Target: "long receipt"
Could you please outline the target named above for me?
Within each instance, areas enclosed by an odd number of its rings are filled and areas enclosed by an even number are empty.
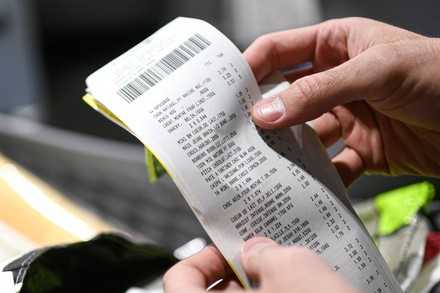
[[[95,108],[131,132],[156,156],[167,170],[206,231],[228,261],[245,287],[249,287],[250,283],[241,266],[239,255],[242,243],[255,236],[266,236],[283,245],[295,245],[307,247],[323,258],[331,270],[336,271],[361,292],[402,292],[376,247],[351,207],[344,187],[335,169],[312,128],[306,124],[275,131],[265,131],[256,127],[251,120],[250,111],[253,105],[265,95],[271,95],[288,86],[276,72],[258,86],[249,66],[237,48],[222,34],[206,22],[188,18],[177,18],[138,45],[92,74],[86,80],[89,96]]]

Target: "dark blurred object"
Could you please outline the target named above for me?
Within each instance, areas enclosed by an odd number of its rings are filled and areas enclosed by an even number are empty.
[[[4,268],[2,272],[13,272],[15,284],[23,284],[19,292],[24,293],[38,292],[43,293],[68,292],[124,292],[132,286],[144,286],[158,277],[178,261],[171,252],[150,244],[144,244],[134,243],[130,240],[116,234],[102,234],[89,241],[44,248],[29,253],[13,261]],[[1,280],[5,281],[6,277]]]
[[[36,39],[36,32],[33,11],[30,9],[29,0],[0,0],[0,88],[1,92],[0,99],[0,111],[10,110],[10,109],[29,104],[39,104],[43,103],[45,78],[42,73],[40,59],[38,53]]]

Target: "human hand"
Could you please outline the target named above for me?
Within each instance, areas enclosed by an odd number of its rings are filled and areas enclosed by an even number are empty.
[[[280,246],[268,238],[256,237],[249,240],[244,244],[241,255],[241,260],[243,267],[250,279],[259,283],[259,288],[248,290],[248,292],[292,292],[312,293],[319,292],[355,293],[356,291],[338,275],[325,265],[318,256],[311,251],[304,248]],[[205,292],[209,285],[218,280],[223,279],[219,286],[214,288],[219,291],[232,293],[245,291],[234,276],[232,271],[225,260],[215,246],[210,245],[197,254],[178,263],[167,272],[163,279],[165,293]]]
[[[265,35],[255,41],[244,53],[258,81],[274,70],[311,62],[311,69],[287,77],[292,83],[290,88],[267,100],[261,101],[253,107],[252,116],[255,123],[262,128],[277,129],[312,120],[313,126],[327,148],[341,138],[345,141],[345,148],[332,159],[347,187],[365,171],[392,175],[413,174],[440,177],[440,40],[426,37],[373,20],[358,18],[349,18],[329,21],[313,26]]]

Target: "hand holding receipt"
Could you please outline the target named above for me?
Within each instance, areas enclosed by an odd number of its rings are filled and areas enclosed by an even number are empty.
[[[251,120],[250,108],[262,97],[262,92],[270,95],[289,86],[275,73],[258,85],[248,65],[242,55],[229,40],[213,27],[202,21],[185,18],[178,18],[138,45],[89,76],[87,82],[90,104],[135,135],[162,163],[215,244],[232,267],[245,287],[251,286],[241,266],[239,254],[243,242],[256,236],[265,236],[283,245],[300,245],[318,254],[332,270],[339,273],[360,292],[402,292],[370,237],[354,213],[348,201],[344,186],[314,131],[307,123],[275,131],[267,131],[257,128]]]

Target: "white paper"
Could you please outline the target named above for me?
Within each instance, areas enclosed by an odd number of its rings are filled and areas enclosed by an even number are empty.
[[[361,292],[402,292],[377,249],[350,206],[343,184],[312,128],[305,124],[278,131],[257,130],[250,117],[250,109],[262,96],[251,70],[241,54],[230,41],[213,27],[202,21],[185,18],[178,18],[132,49],[88,77],[86,82],[90,94],[118,117],[162,162],[207,232],[247,286],[249,282],[242,269],[239,258],[240,249],[245,240],[257,235],[267,236],[284,245],[301,245],[312,249],[326,261],[332,270],[337,271]],[[278,77],[262,86],[263,91],[281,89],[284,85],[278,85]]]

